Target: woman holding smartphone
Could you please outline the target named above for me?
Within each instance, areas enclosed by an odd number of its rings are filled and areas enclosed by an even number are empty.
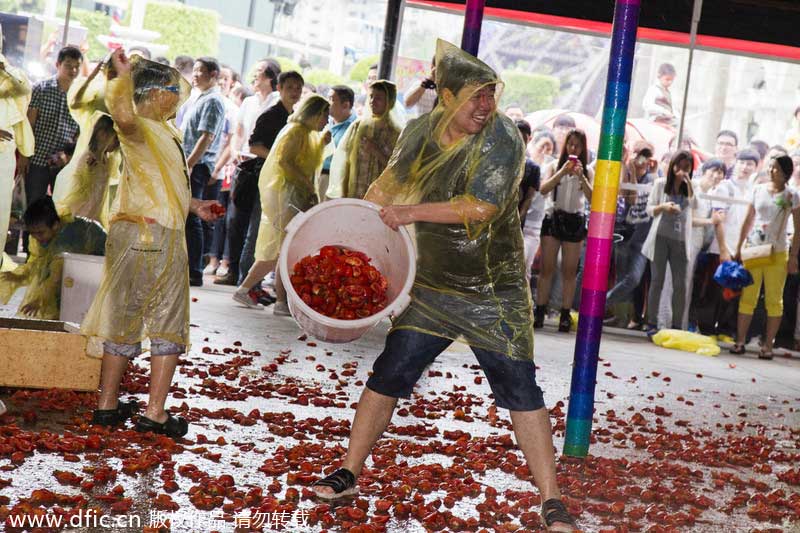
[[[542,270],[537,283],[537,304],[534,314],[534,328],[542,328],[546,316],[553,276],[556,269],[559,250],[561,251],[562,297],[559,331],[568,332],[571,326],[570,312],[575,294],[577,270],[584,240],[587,234],[585,211],[586,202],[591,201],[593,173],[587,164],[588,149],[585,133],[579,129],[572,129],[567,134],[559,159],[546,165],[543,170],[540,192],[545,198],[545,215],[541,229]]]
[[[671,158],[666,177],[655,180],[648,202],[647,213],[653,217],[653,222],[641,252],[651,261],[651,284],[649,289],[647,305],[647,332],[650,337],[657,332],[657,323],[660,299],[668,263],[672,276],[672,329],[681,329],[686,299],[687,266],[692,253],[692,212],[696,205],[691,179],[694,163],[692,154],[687,151],[680,151]]]

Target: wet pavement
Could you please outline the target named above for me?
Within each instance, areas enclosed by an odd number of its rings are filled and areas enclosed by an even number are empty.
[[[190,533],[258,529],[269,531],[400,531],[453,530],[538,531],[538,497],[513,439],[507,412],[494,408],[488,385],[468,348],[458,343],[437,359],[420,381],[411,400],[401,401],[388,433],[379,442],[361,478],[361,497],[331,506],[308,498],[307,485],[343,454],[355,405],[372,364],[382,347],[385,324],[349,345],[328,345],[304,338],[291,319],[273,317],[271,311],[237,308],[229,297],[233,289],[210,286],[192,290],[193,348],[180,368],[169,404],[192,424],[187,438],[179,443],[130,431],[131,425],[112,431],[87,426],[95,395],[7,390],[1,396],[9,405],[10,413],[0,418],[0,514],[11,532],[9,515],[41,513],[69,518],[81,511],[83,524],[68,531],[160,531],[157,522],[169,517],[172,531]],[[780,357],[762,362],[753,355],[708,357],[656,347],[640,337],[606,334],[601,347],[592,453],[586,462],[560,461],[559,478],[569,509],[578,514],[583,531],[800,531],[800,359]],[[538,380],[551,411],[556,447],[561,450],[575,336],[546,329],[536,334]],[[125,382],[126,395],[146,400],[147,359],[136,360]],[[114,527],[90,527],[102,514],[117,521]],[[10,306],[0,307],[0,315],[9,316],[19,293]]]

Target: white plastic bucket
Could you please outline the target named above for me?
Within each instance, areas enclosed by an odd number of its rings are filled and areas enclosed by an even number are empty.
[[[290,312],[298,324],[304,331],[322,341],[333,343],[347,343],[359,338],[376,324],[386,317],[400,314],[410,303],[410,293],[416,273],[416,255],[412,238],[405,228],[394,231],[383,223],[379,216],[380,207],[369,202],[355,199],[338,199],[322,203],[303,213],[296,215],[288,225],[280,253],[279,268],[287,294]],[[303,301],[291,285],[290,278],[294,265],[304,257],[317,254],[322,247],[328,245],[339,246],[364,253],[371,258],[373,264],[388,280],[387,296],[388,303],[385,309],[369,317],[353,320],[341,320],[328,317],[315,311]]]
[[[62,277],[60,315],[61,321],[81,324],[87,313],[93,301],[102,278],[103,268],[105,257],[68,253],[62,254],[64,262]]]

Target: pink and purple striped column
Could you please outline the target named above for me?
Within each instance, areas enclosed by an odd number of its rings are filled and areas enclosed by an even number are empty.
[[[587,457],[591,433],[597,365],[608,286],[608,277],[613,241],[613,233],[626,122],[640,6],[640,0],[616,0],[613,25],[610,58],[597,163],[594,181],[583,277],[582,292],[566,427],[564,454],[573,457]]]
[[[478,56],[478,51],[479,47],[485,0],[467,0],[465,11],[464,25],[463,29],[461,47],[463,50],[476,57]]]

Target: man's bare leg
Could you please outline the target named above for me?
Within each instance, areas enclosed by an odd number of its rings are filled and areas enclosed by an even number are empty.
[[[561,495],[557,484],[555,459],[551,425],[547,408],[542,408],[534,411],[509,411],[512,421],[517,443],[525,458],[541,496],[543,502],[552,498],[560,499]],[[567,523],[555,522],[548,531],[564,531],[569,532],[574,531]]]
[[[397,402],[397,398],[382,395],[365,387],[359,402],[354,419],[347,451],[342,467],[351,471],[357,478],[362,470],[365,460],[369,455],[375,443],[385,430],[390,421]],[[334,491],[329,487],[319,486],[314,488],[316,493],[331,495]]]
[[[264,278],[268,274],[275,269],[276,261],[261,261],[257,260],[250,269],[245,279],[237,290],[248,291]]]
[[[100,393],[98,403],[98,410],[112,410],[117,408],[120,384],[128,364],[128,357],[104,353],[102,362],[101,371]]]
[[[174,374],[179,358],[179,354],[170,354],[166,355],[151,355],[150,386],[148,404],[144,414],[145,417],[155,422],[162,423],[166,421],[168,417],[165,411],[165,404],[172,382]]]

